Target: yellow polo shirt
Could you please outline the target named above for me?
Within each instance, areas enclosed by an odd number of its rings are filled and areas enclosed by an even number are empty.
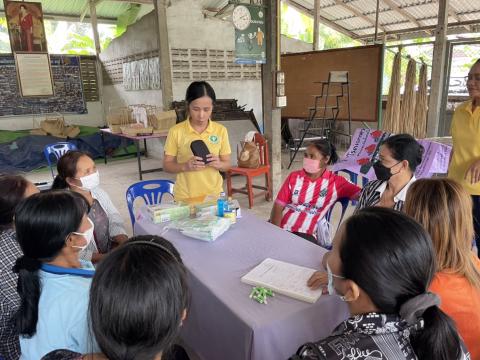
[[[229,142],[227,129],[222,125],[210,120],[206,129],[201,134],[194,130],[188,119],[170,128],[166,141],[165,150],[165,155],[175,156],[178,163],[186,163],[193,155],[190,146],[193,140],[203,140],[209,149],[211,154],[218,155],[231,155],[231,150]],[[201,170],[177,173],[176,182],[174,188],[174,197],[176,201],[193,202],[201,202],[205,196],[211,195],[217,197],[223,190],[223,180],[218,170],[208,166]]]
[[[453,143],[453,157],[450,163],[448,177],[460,182],[470,195],[480,195],[480,182],[472,185],[469,181],[465,180],[465,175],[470,165],[475,161],[480,159],[480,107],[477,106],[474,112],[472,112],[472,102],[468,101],[458,106],[454,113],[451,128],[451,132]]]

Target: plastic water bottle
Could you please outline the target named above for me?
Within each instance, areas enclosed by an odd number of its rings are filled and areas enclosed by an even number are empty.
[[[225,192],[221,192],[220,195],[220,196],[217,200],[217,214],[219,217],[223,217],[224,215],[226,205],[228,205],[225,195]]]

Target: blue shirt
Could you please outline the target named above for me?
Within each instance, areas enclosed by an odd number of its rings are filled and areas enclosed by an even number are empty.
[[[88,322],[88,310],[89,294],[94,268],[90,262],[82,262],[82,269],[68,269],[50,265],[43,265],[42,269],[38,271],[41,285],[36,332],[32,338],[20,337],[21,359],[30,360],[37,360],[51,351],[58,349],[67,349],[84,354],[87,353],[98,352],[98,346],[89,331]],[[83,270],[84,268],[92,271],[87,271]]]

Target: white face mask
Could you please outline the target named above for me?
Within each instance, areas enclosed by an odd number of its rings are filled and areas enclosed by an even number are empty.
[[[327,269],[328,283],[327,288],[329,296],[330,295],[336,295],[341,297],[342,298],[344,297],[340,295],[339,295],[336,290],[335,290],[333,281],[334,277],[341,279],[346,279],[342,276],[338,275],[332,273],[327,261],[326,267]]]
[[[72,232],[72,233],[77,235],[82,236],[86,239],[86,244],[81,246],[72,245],[73,248],[77,248],[81,251],[88,247],[94,236],[94,225],[90,218],[87,218],[87,219],[91,225],[91,226],[88,230],[83,233],[77,232]]]
[[[94,189],[99,186],[100,180],[98,171],[97,171],[93,173],[79,178],[78,180],[80,180],[82,185],[83,186],[79,186],[75,185],[77,187],[85,191],[90,191]]]

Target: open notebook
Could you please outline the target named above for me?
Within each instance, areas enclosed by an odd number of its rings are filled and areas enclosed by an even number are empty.
[[[311,303],[315,303],[322,294],[322,290],[312,290],[306,285],[308,280],[316,270],[304,267],[268,258],[267,258],[248,273],[241,278],[241,281],[249,285],[265,287],[271,289],[275,292],[300,300]]]

